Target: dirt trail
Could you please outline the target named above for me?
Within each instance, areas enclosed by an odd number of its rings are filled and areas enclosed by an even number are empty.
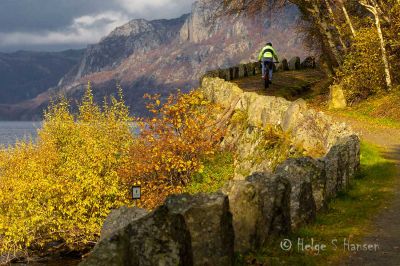
[[[246,91],[250,91],[255,92],[261,95],[276,96],[285,98],[289,100],[294,100],[300,97],[304,98],[311,92],[311,88],[317,83],[323,80],[327,80],[325,74],[319,70],[313,69],[308,69],[306,70],[294,71],[290,71],[280,72],[274,73],[272,85],[268,89],[264,89],[264,84],[262,79],[260,75],[245,78],[232,81],[235,83],[242,89]]]
[[[397,188],[395,194],[394,200],[388,204],[376,217],[372,217],[373,221],[373,231],[365,237],[363,243],[379,244],[379,251],[375,252],[360,252],[352,254],[349,259],[341,265],[352,266],[367,266],[371,265],[388,266],[400,266],[400,129],[386,128],[375,126],[349,118],[339,117],[335,116],[337,120],[345,122],[352,126],[354,130],[360,134],[362,139],[384,148],[384,157],[393,161],[398,165],[399,173],[396,184]]]
[[[376,145],[382,147],[384,151],[384,157],[395,162],[399,170],[396,185],[397,186],[395,196],[392,202],[388,202],[384,209],[374,217],[371,217],[373,225],[373,231],[367,234],[362,243],[378,244],[380,249],[376,252],[359,252],[353,254],[342,263],[343,266],[400,266],[400,129],[388,128],[374,125],[351,118],[331,114],[337,121],[347,123],[359,134],[363,140]],[[238,84],[241,88],[247,91],[254,91],[260,94],[283,97],[289,100],[312,97],[314,92],[325,86],[324,78],[322,73],[316,70],[308,70],[306,71],[299,71],[279,72],[275,74],[273,85],[266,92],[262,87],[262,83],[259,77],[254,77],[242,79],[234,82]]]

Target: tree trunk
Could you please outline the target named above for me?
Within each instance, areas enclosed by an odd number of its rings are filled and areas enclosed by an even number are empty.
[[[390,65],[387,54],[385,41],[381,27],[380,18],[378,14],[376,13],[374,14],[375,18],[375,22],[378,33],[380,40],[381,49],[382,53],[382,59],[384,64],[385,70],[385,72],[386,84],[389,92],[392,88],[392,80],[390,70]]]
[[[325,3],[329,13],[331,19],[333,24],[337,31],[339,35],[339,41],[342,46],[345,52],[347,49],[347,47],[342,37],[343,35],[336,20],[335,15],[333,11],[329,2],[329,0],[324,0]]]
[[[380,41],[381,50],[382,56],[382,60],[384,64],[385,77],[387,89],[389,92],[392,88],[392,80],[391,76],[389,59],[388,58],[386,49],[386,45],[382,30],[381,24],[380,11],[382,10],[378,10],[378,5],[376,1],[374,0],[360,0],[360,4],[362,5],[369,11],[374,15],[375,23]]]
[[[346,8],[343,2],[343,0],[339,0],[340,4],[342,8],[343,14],[344,12],[345,18],[346,20],[348,25],[349,25],[351,32],[354,38],[356,35],[356,33],[351,20]]]
[[[321,34],[324,36],[327,42],[331,52],[333,56],[333,60],[332,60],[336,66],[338,66],[342,64],[342,57],[337,47],[336,43],[332,34],[329,28],[329,24],[326,20],[324,16],[321,16],[319,8],[315,2],[313,2],[312,5],[312,9],[311,14],[312,12],[316,22],[316,24],[320,29]]]

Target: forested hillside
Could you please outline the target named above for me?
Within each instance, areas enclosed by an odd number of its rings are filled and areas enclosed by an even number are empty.
[[[83,50],[70,50],[61,52],[38,52],[20,51],[12,53],[0,53],[0,104],[13,104],[30,99],[47,90],[51,87],[57,86],[59,81],[74,65],[78,63],[83,54]]]
[[[104,96],[115,93],[115,87],[118,82],[123,88],[127,103],[133,113],[146,113],[143,98],[144,93],[161,93],[164,97],[177,88],[187,90],[198,85],[199,78],[208,70],[235,65],[241,62],[254,61],[261,47],[269,40],[274,42],[281,57],[305,56],[310,53],[304,49],[302,34],[297,34],[297,25],[300,19],[298,9],[292,5],[286,7],[278,12],[270,13],[261,13],[254,17],[240,16],[226,16],[218,17],[215,1],[201,0],[194,3],[191,13],[175,19],[168,19],[149,21],[142,19],[135,19],[117,28],[97,44],[89,45],[79,63],[73,66],[56,88],[45,91],[41,94],[32,96],[30,100],[5,108],[0,108],[0,117],[11,117],[15,119],[25,119],[40,118],[51,97],[62,92],[75,99],[80,98],[89,79],[92,83],[95,99],[100,103]]]

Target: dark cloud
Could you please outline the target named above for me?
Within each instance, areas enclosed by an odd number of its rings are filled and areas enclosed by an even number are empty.
[[[189,11],[193,0],[70,0],[0,0],[0,51],[12,51],[20,49],[45,50],[55,50],[84,47],[89,43],[95,43],[114,28],[123,24],[131,19],[137,18],[156,19],[177,17]]]
[[[76,17],[88,14],[102,12],[102,11],[116,9],[117,5],[111,1],[95,0],[0,0],[0,32],[30,31],[53,30],[59,29],[67,25]]]

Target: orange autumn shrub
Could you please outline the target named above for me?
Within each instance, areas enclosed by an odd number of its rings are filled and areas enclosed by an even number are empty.
[[[161,104],[160,95],[151,96],[145,95],[150,101],[147,106],[152,116],[144,119],[137,119],[140,132],[130,152],[131,163],[129,168],[125,170],[124,176],[129,180],[136,180],[142,182],[143,196],[139,206],[151,209],[163,202],[167,195],[181,192],[184,187],[188,185],[193,175],[203,170],[202,159],[213,154],[218,148],[218,144],[223,134],[223,130],[215,126],[218,112],[216,107],[206,100],[200,91],[193,91],[188,94],[179,93],[169,96],[165,103]]]

